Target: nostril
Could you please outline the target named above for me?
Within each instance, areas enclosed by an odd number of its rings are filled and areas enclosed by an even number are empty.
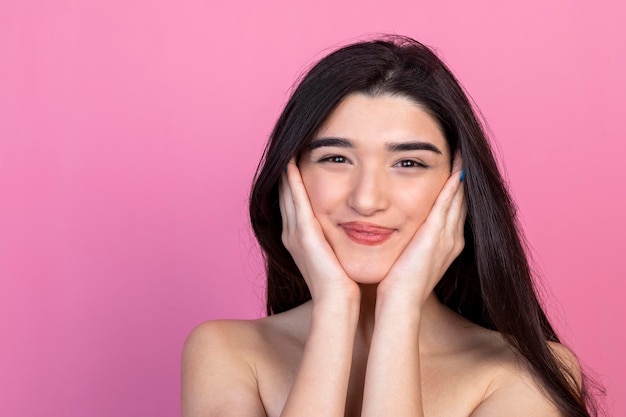
[[[354,187],[350,196],[349,203],[352,208],[360,214],[365,216],[370,215],[387,208],[389,204],[386,191],[378,179],[374,181],[361,181]]]

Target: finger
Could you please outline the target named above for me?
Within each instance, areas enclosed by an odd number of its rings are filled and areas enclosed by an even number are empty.
[[[457,192],[457,196],[459,200],[456,204],[460,204],[460,214],[458,217],[459,222],[458,223],[462,231],[464,225],[467,213],[467,205],[465,193],[465,188],[464,181],[466,173],[463,162],[462,156],[460,151],[457,151],[454,161],[453,167],[455,172],[459,172],[459,180],[460,184]]]
[[[460,171],[454,171],[444,185],[431,210],[432,214],[440,213],[441,217],[439,218],[442,220],[447,218],[455,197],[461,185],[460,176]]]
[[[453,163],[451,172],[454,173],[462,170],[463,166],[463,162],[461,154],[459,151],[457,151],[453,160]]]
[[[283,222],[283,230],[288,231],[292,229],[295,223],[295,208],[290,188],[287,179],[287,174],[282,174],[279,187],[279,201],[281,213],[281,217]]]
[[[299,170],[293,158],[291,159],[287,166],[287,177],[291,198],[293,202],[295,211],[298,215],[297,219],[301,216],[307,219],[314,217],[308,196]]]
[[[458,226],[461,233],[464,233],[464,227],[467,216],[468,209],[467,206],[467,202],[464,196],[462,206],[462,213],[459,219],[459,223]]]
[[[437,201],[436,204],[440,203],[446,216],[452,207],[454,201],[459,192],[462,187],[463,165],[463,161],[460,152],[456,152],[453,162],[452,171],[450,177],[444,186],[441,193],[440,192],[441,202]]]
[[[451,203],[447,218],[449,227],[453,230],[459,230],[459,228],[462,230],[464,224],[466,213],[466,206],[465,199],[464,186],[461,182],[455,194]]]
[[[457,210],[460,212],[459,213],[456,220],[456,224],[452,225],[456,228],[453,229],[456,237],[457,246],[458,250],[457,255],[460,254],[465,246],[465,224],[467,213],[467,204],[465,196],[464,188],[464,184],[460,184],[458,202],[454,202],[460,206]]]
[[[454,158],[451,178],[458,178],[458,187],[455,192],[451,202],[448,217],[452,223],[451,226],[454,226],[458,230],[460,225],[462,230],[464,224],[466,213],[466,208],[464,188],[463,180],[465,175],[464,172],[462,157],[460,151],[457,151]]]

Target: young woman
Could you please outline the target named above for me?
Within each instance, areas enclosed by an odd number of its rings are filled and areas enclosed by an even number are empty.
[[[594,413],[576,357],[560,343],[537,299],[513,205],[482,128],[467,97],[449,70],[426,46],[405,37],[388,37],[347,46],[327,56],[311,69],[294,92],[277,123],[257,172],[250,200],[251,222],[266,259],[268,317],[252,321],[207,322],[194,330],[185,345],[183,357],[183,415],[187,417],[424,416],[588,416]]]

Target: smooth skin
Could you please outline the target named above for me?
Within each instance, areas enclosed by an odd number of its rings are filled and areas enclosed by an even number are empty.
[[[466,215],[461,170],[462,159],[457,155],[451,168],[451,156],[443,134],[434,119],[417,104],[404,96],[350,94],[331,115],[299,162],[291,161],[281,181],[280,206],[283,223],[282,240],[297,264],[311,292],[312,300],[287,312],[251,321],[210,321],[195,328],[184,346],[182,369],[182,404],[184,417],[412,416],[535,417],[560,415],[535,382],[531,374],[498,333],[481,328],[440,304],[432,289],[463,248],[463,226]],[[370,245],[350,239],[343,226],[357,222],[381,226],[392,231],[382,243]],[[577,365],[571,353],[560,345],[550,345],[575,370]]]

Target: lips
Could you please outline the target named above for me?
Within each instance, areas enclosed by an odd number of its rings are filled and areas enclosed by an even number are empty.
[[[396,230],[368,223],[360,222],[347,222],[340,224],[347,236],[357,243],[365,245],[377,245],[382,243],[388,239],[392,234]]]

